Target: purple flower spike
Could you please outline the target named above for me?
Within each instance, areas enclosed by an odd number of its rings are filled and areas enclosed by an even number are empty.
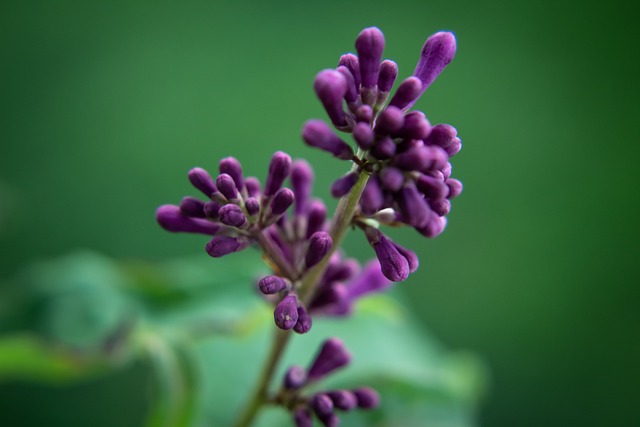
[[[378,141],[377,141],[371,152],[374,157],[379,160],[386,160],[391,158],[395,155],[397,148],[396,144],[390,136],[386,136]]]
[[[348,194],[351,189],[355,184],[357,180],[357,173],[351,172],[338,179],[331,185],[331,193],[333,197],[338,198]]]
[[[352,74],[348,68],[344,66],[339,66],[336,70],[344,76],[347,82],[347,89],[344,98],[348,104],[352,104],[357,102],[358,97],[358,93],[357,88],[355,84],[355,80]]]
[[[456,51],[456,43],[455,36],[450,32],[438,32],[429,37],[422,49],[419,61],[413,74],[421,80],[422,84],[422,93],[425,91],[444,69],[454,58]]]
[[[218,176],[216,180],[216,185],[221,194],[229,201],[238,199],[238,191],[235,183],[233,179],[229,174],[223,173]]]
[[[233,179],[237,189],[244,189],[244,183],[242,171],[242,167],[239,161],[233,157],[228,157],[223,159],[219,163],[219,170],[221,174],[224,173],[230,175]]]
[[[385,135],[392,134],[396,132],[402,128],[404,123],[404,113],[398,108],[393,106],[389,106],[381,112],[377,119],[375,128],[375,132],[380,135]]]
[[[161,205],[156,212],[156,218],[159,224],[166,230],[172,232],[184,232],[204,234],[214,235],[220,230],[221,226],[204,219],[188,217],[181,210],[178,206],[170,205]]]
[[[351,160],[353,156],[353,152],[350,146],[345,142],[335,135],[329,126],[321,120],[308,120],[303,127],[302,136],[305,142],[309,145],[326,151],[331,153],[337,158],[345,160]]]
[[[353,131],[353,137],[359,147],[365,150],[369,149],[373,143],[375,136],[373,131],[368,123],[362,122],[358,122]]]
[[[212,201],[205,203],[205,204],[203,208],[204,213],[207,218],[216,219],[220,218],[219,217],[218,213],[221,206],[219,203]]]
[[[270,164],[264,191],[265,196],[271,196],[276,193],[284,181],[290,174],[292,162],[290,156],[283,152],[279,151],[273,154]]]
[[[389,92],[393,86],[398,73],[398,68],[397,64],[393,61],[389,60],[384,60],[380,65],[379,75],[378,80],[378,88],[380,92]]]
[[[420,227],[425,225],[429,218],[431,211],[428,204],[421,193],[417,189],[413,181],[408,181],[402,188],[397,197],[398,206],[405,222],[414,227]]]
[[[421,192],[429,199],[438,199],[442,198],[447,197],[449,190],[447,186],[443,181],[428,175],[420,175],[415,181],[417,189]]]
[[[378,230],[370,227],[365,230],[368,241],[373,248],[380,263],[382,273],[390,280],[394,282],[400,282],[406,280],[410,272],[410,268],[408,260],[400,253],[393,242]]]
[[[209,198],[213,194],[217,192],[216,187],[212,178],[206,170],[197,167],[190,170],[188,174],[189,179],[191,183],[194,187],[202,192],[205,196]]]
[[[461,148],[461,142],[457,135],[457,130],[453,126],[446,124],[438,124],[432,128],[430,135],[425,141],[426,144],[440,147],[446,151],[449,157],[457,153]]]
[[[226,225],[239,228],[243,228],[249,225],[248,221],[242,210],[239,206],[232,204],[227,205],[223,206],[219,209],[218,214],[221,222]]]
[[[312,234],[323,229],[326,220],[327,212],[326,207],[323,202],[319,200],[314,200],[309,206],[307,225],[306,238],[310,238]]]
[[[342,341],[336,338],[330,338],[324,342],[317,355],[312,365],[308,371],[308,377],[309,381],[315,381],[320,379],[337,369],[343,367],[349,363],[351,358]]]
[[[360,87],[361,81],[359,62],[358,57],[351,53],[347,53],[349,54],[342,55],[339,61],[339,66],[345,66],[351,72],[355,82],[356,87]]]
[[[309,245],[305,259],[306,268],[310,268],[317,264],[321,259],[325,257],[332,247],[332,239],[328,232],[318,231],[313,234],[309,239]]]
[[[251,197],[245,200],[245,210],[246,208],[248,214],[253,217],[254,216],[258,214],[260,210],[260,205],[259,201],[255,198]]]
[[[289,294],[279,303],[277,305],[274,311],[274,319],[276,324],[280,329],[287,330],[292,329],[298,320],[297,303],[297,297],[293,294]]]
[[[297,310],[298,312],[298,320],[294,327],[294,331],[300,334],[304,334],[309,332],[312,326],[312,319],[305,308],[302,306],[298,306]]]
[[[380,65],[385,42],[383,33],[377,27],[370,27],[363,30],[358,36],[356,40],[355,45],[358,55],[361,79],[363,88],[369,89],[374,88],[377,84]]]
[[[406,115],[403,127],[399,130],[395,136],[407,139],[422,140],[426,138],[431,133],[431,125],[424,114],[419,111],[412,111]]]
[[[450,199],[454,198],[461,194],[461,193],[463,189],[463,185],[459,180],[450,178],[446,180],[446,185],[448,186],[449,192],[447,196],[446,197]]]
[[[291,182],[295,196],[295,211],[296,215],[301,215],[306,212],[312,190],[312,186],[314,177],[312,167],[304,160],[298,160],[293,163],[291,175]]]
[[[307,380],[307,374],[306,370],[302,367],[297,365],[292,365],[287,371],[284,377],[283,384],[286,389],[291,390],[299,389],[300,387],[304,386]]]
[[[272,213],[277,216],[282,214],[293,204],[294,200],[294,192],[287,188],[281,188],[274,196],[270,206]]]
[[[440,217],[434,212],[425,226],[416,230],[424,236],[430,238],[436,237],[444,231],[447,222],[446,217]]]
[[[327,393],[333,403],[335,408],[345,411],[349,411],[353,409],[357,406],[357,399],[355,395],[352,391],[344,390],[335,390]]]
[[[275,294],[287,288],[287,282],[282,278],[278,276],[273,275],[269,275],[264,277],[259,281],[258,286],[261,292],[266,295],[270,295]]]
[[[254,177],[249,177],[244,181],[245,187],[245,188],[249,197],[258,197],[260,194],[260,183],[258,179]]]
[[[182,213],[187,216],[191,217],[200,218],[205,218],[204,207],[205,203],[195,198],[191,197],[184,197],[181,202],[179,206]]]
[[[376,176],[372,176],[365,186],[360,201],[360,206],[364,215],[372,215],[381,209],[384,202],[384,197]]]
[[[297,408],[294,413],[294,420],[296,427],[313,427],[313,420],[310,411],[306,408]]]
[[[348,87],[348,82],[344,75],[335,70],[322,70],[316,77],[314,83],[314,89],[317,95],[324,107],[333,124],[339,129],[347,127],[346,115],[343,109],[343,99],[347,93]]]
[[[310,404],[318,418],[322,419],[333,413],[334,406],[332,400],[327,394],[323,393],[318,393],[313,396],[310,402]]]
[[[409,77],[401,83],[389,103],[389,106],[394,106],[402,110],[406,110],[410,108],[420,96],[422,92],[422,84],[419,78],[413,77]]]
[[[215,258],[221,257],[231,253],[240,251],[249,246],[249,240],[243,237],[215,236],[206,246],[206,250],[209,255]]]
[[[377,391],[371,388],[363,387],[353,391],[355,395],[357,400],[357,404],[359,408],[367,409],[371,409],[377,407],[380,402],[380,397]]]
[[[395,192],[401,189],[405,179],[403,172],[396,168],[392,167],[384,167],[380,173],[380,179],[382,186],[386,189],[390,191]]]

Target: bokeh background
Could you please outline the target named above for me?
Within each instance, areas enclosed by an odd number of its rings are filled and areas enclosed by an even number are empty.
[[[458,39],[458,56],[417,104],[433,122],[455,124],[465,146],[454,162],[454,175],[465,183],[465,193],[454,203],[448,230],[436,240],[425,240],[408,231],[393,236],[419,253],[422,268],[402,287],[426,327],[450,348],[476,351],[491,370],[491,387],[481,410],[482,426],[628,426],[640,424],[638,412],[640,373],[639,208],[638,84],[639,68],[637,11],[632,2],[610,2],[406,1],[378,2],[278,2],[2,1],[0,15],[0,278],[7,278],[32,261],[56,257],[82,247],[120,258],[156,260],[198,252],[205,242],[201,237],[171,235],[160,230],[153,219],[155,208],[191,192],[185,173],[194,165],[214,170],[220,157],[232,155],[242,161],[246,172],[263,177],[270,154],[279,149],[316,164],[317,194],[327,198],[329,185],[347,166],[303,145],[298,134],[305,119],[325,116],[311,89],[318,70],[334,66],[340,54],[353,50],[354,38],[363,27],[377,25],[388,39],[384,56],[398,61],[401,78],[411,74],[425,37],[440,29],[454,30]],[[361,235],[352,235],[346,243],[347,251],[365,256],[369,251]]]

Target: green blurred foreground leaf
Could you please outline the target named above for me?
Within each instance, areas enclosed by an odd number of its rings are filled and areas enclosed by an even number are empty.
[[[3,387],[33,387],[45,383],[59,384],[59,392],[90,384],[89,393],[99,395],[102,382],[91,382],[97,373],[114,376],[125,364],[141,374],[121,392],[129,396],[131,405],[147,408],[146,427],[227,426],[235,418],[254,385],[269,348],[274,328],[272,311],[255,290],[255,282],[266,270],[255,254],[235,254],[216,264],[204,255],[154,264],[142,261],[117,263],[94,254],[83,253],[54,262],[36,265],[1,292],[14,303],[0,306],[0,320],[8,320],[0,330],[6,333],[0,336],[0,397],[13,395],[2,392]],[[485,389],[486,377],[483,365],[472,354],[447,351],[423,329],[396,296],[379,295],[363,300],[353,316],[345,319],[315,318],[311,334],[294,336],[276,379],[280,381],[283,371],[291,364],[309,365],[322,340],[334,336],[343,340],[354,357],[352,364],[323,383],[314,385],[315,389],[377,387],[382,397],[382,407],[372,412],[359,411],[341,415],[343,426],[407,426],[464,427],[476,425],[477,406]],[[84,419],[77,413],[71,416],[73,401],[66,407],[47,407],[46,402],[35,402],[45,411],[59,411],[57,417],[65,426],[96,425],[95,412]],[[278,408],[268,408],[261,412],[257,426],[290,426],[289,415]]]

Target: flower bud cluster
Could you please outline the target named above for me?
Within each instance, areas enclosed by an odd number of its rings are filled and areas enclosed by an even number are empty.
[[[331,190],[333,197],[341,197],[349,193],[361,173],[371,174],[362,194],[354,222],[363,229],[381,264],[383,273],[391,281],[402,281],[418,267],[417,259],[412,252],[396,244],[376,229],[380,224],[411,226],[425,237],[435,237],[444,230],[452,199],[462,192],[462,183],[451,177],[451,159],[462,147],[455,127],[445,124],[432,125],[421,111],[407,112],[454,57],[456,49],[455,37],[450,32],[440,32],[428,37],[413,75],[402,81],[387,104],[392,87],[398,74],[398,67],[393,61],[381,59],[385,41],[381,31],[373,26],[362,31],[357,38],[355,44],[357,55],[351,53],[341,56],[337,70],[322,70],[316,77],[314,88],[335,129],[352,134],[357,152],[346,142],[335,134],[329,126],[320,120],[310,120],[303,126],[302,137],[308,145],[325,150],[340,159],[353,160],[356,165],[353,170],[333,183]]]
[[[276,400],[291,411],[295,425],[299,427],[312,427],[314,415],[326,427],[338,426],[340,421],[336,411],[347,412],[358,408],[363,409],[372,409],[378,406],[380,401],[379,395],[374,389],[365,387],[349,390],[333,390],[316,392],[307,397],[303,393],[305,387],[318,381],[349,364],[351,357],[343,343],[338,338],[330,338],[324,342],[308,369],[297,365],[291,366],[285,374],[281,390]]]

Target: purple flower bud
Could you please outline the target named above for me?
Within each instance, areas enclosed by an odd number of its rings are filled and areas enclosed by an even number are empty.
[[[337,315],[346,314],[342,308],[345,304],[348,304],[348,293],[347,289],[344,285],[337,282],[335,282],[330,285],[326,285],[316,293],[309,307],[310,311],[319,311],[323,313]]]
[[[394,244],[399,253],[408,261],[409,267],[411,273],[415,272],[419,266],[419,260],[416,254],[412,251],[394,242]]]
[[[325,224],[326,218],[327,213],[325,205],[319,200],[315,200],[310,203],[308,213],[306,236],[307,239],[314,233],[323,229]]]
[[[331,153],[337,158],[345,160],[350,160],[353,156],[353,152],[350,146],[345,142],[335,135],[329,126],[321,120],[308,120],[303,127],[302,136],[305,142],[309,145],[326,151]]]
[[[385,135],[392,134],[396,132],[401,129],[404,123],[404,114],[401,110],[393,106],[389,106],[383,110],[378,117],[375,128],[375,132],[380,135]]]
[[[351,104],[356,102],[358,98],[358,92],[355,84],[355,80],[352,74],[348,68],[344,66],[339,66],[336,70],[344,76],[347,82],[347,89],[344,97],[347,102]]]
[[[304,160],[298,160],[293,163],[291,175],[291,182],[295,196],[295,211],[296,215],[301,215],[306,212],[310,197],[314,178],[313,171],[310,165]]]
[[[409,77],[402,82],[389,102],[389,106],[394,106],[402,110],[407,110],[420,96],[422,92],[422,83],[417,77]]]
[[[241,228],[248,224],[247,219],[242,210],[239,206],[232,204],[228,204],[219,208],[218,214],[222,223],[226,225],[234,227]]]
[[[188,217],[181,210],[178,206],[170,205],[161,205],[156,212],[156,218],[159,224],[166,230],[172,232],[184,232],[204,234],[214,235],[220,230],[221,226],[204,219]]]
[[[219,203],[212,201],[204,204],[203,210],[206,217],[214,219],[218,219],[218,213],[221,206]]]
[[[346,119],[345,113],[343,109],[343,101],[348,89],[348,82],[344,75],[337,71],[328,69],[320,72],[316,77],[314,83],[314,89],[317,95],[324,107],[333,124],[338,128],[342,128],[348,125]]]
[[[380,65],[379,75],[377,84],[380,92],[389,92],[393,86],[398,73],[398,68],[397,64],[393,61],[389,60],[384,60]]]
[[[399,154],[394,158],[393,165],[403,170],[412,171],[425,171],[433,167],[437,162],[441,161],[441,156],[435,151],[430,148],[434,147],[427,147],[424,146],[420,147],[415,147]]]
[[[349,279],[353,277],[360,272],[360,267],[358,261],[354,259],[348,259],[344,261],[333,262],[333,256],[332,261],[329,265],[323,277],[324,282],[340,281],[344,281]],[[335,253],[334,256],[339,254]]]
[[[448,187],[443,181],[433,177],[426,175],[421,174],[415,181],[416,186],[420,192],[421,192],[429,199],[437,199],[446,197],[449,191]]]
[[[455,36],[449,32],[438,32],[429,37],[422,49],[420,58],[413,74],[421,80],[422,84],[422,93],[427,89],[443,70],[454,58],[456,51],[456,43]]]
[[[216,193],[216,187],[211,177],[208,172],[201,168],[196,167],[190,170],[188,174],[189,179],[191,183],[194,187],[202,192],[205,196],[209,198],[214,193]]]
[[[434,212],[440,216],[444,216],[448,214],[451,208],[451,204],[450,200],[445,198],[439,199],[429,199],[429,205]]]
[[[371,388],[364,387],[354,390],[353,391],[357,400],[357,404],[359,408],[367,409],[371,409],[377,407],[380,402],[380,398],[379,394],[375,390]]]
[[[413,111],[405,115],[404,125],[394,136],[408,139],[423,140],[431,133],[431,124],[423,113],[419,111]]]
[[[330,397],[326,394],[322,393],[318,393],[313,396],[310,401],[310,405],[314,411],[318,418],[323,418],[333,413],[334,406],[332,401]]]
[[[323,426],[328,427],[338,427],[340,423],[340,419],[334,412],[320,418],[319,416],[319,419]]]
[[[364,268],[361,274],[347,284],[348,298],[353,300],[368,294],[376,292],[380,292],[388,288],[392,283],[382,274],[379,260],[375,259],[369,262]]]
[[[350,362],[351,358],[342,341],[336,338],[330,338],[323,343],[311,366],[308,370],[308,377],[309,381],[315,381],[327,375],[335,370],[347,365]]]
[[[179,206],[181,212],[185,215],[190,217],[201,218],[205,218],[204,207],[204,202],[195,198],[191,197],[184,197],[181,202]]]
[[[361,79],[363,88],[372,88],[376,86],[378,79],[378,74],[385,42],[382,32],[377,27],[370,27],[363,30],[358,36],[356,40],[355,45],[358,55]]]
[[[281,188],[274,196],[270,206],[272,213],[277,216],[282,214],[293,204],[294,200],[294,192],[287,188]]]
[[[298,315],[298,319],[296,323],[293,328],[296,333],[303,334],[309,332],[312,326],[312,320],[306,309],[302,306],[297,306]]]
[[[247,212],[250,216],[254,216],[258,214],[260,210],[260,205],[259,201],[255,198],[251,197],[245,200],[245,208]]]
[[[430,135],[425,140],[426,144],[440,147],[445,150],[449,157],[460,151],[461,146],[461,142],[457,135],[457,130],[453,126],[446,124],[438,124],[432,128]]]
[[[234,200],[238,198],[238,191],[235,183],[233,179],[229,174],[223,173],[218,176],[216,180],[216,185],[221,194],[228,200]]]
[[[452,170],[452,166],[450,162],[446,162],[446,164],[439,170],[442,172],[443,178],[446,181],[451,175]]]
[[[404,173],[398,169],[394,167],[390,166],[383,168],[379,174],[381,183],[384,188],[390,191],[395,192],[401,189],[405,179]]]
[[[365,230],[368,241],[373,248],[380,263],[382,273],[390,280],[394,282],[400,282],[406,280],[410,272],[410,268],[408,260],[399,252],[392,240],[388,238],[378,230],[370,227]]]
[[[313,427],[313,422],[312,417],[310,412],[307,408],[301,407],[303,408],[297,408],[294,413],[294,420],[296,427]]]
[[[353,409],[357,406],[357,399],[355,395],[352,391],[344,390],[337,390],[326,393],[332,401],[335,408],[345,411],[349,411]]]
[[[444,231],[447,222],[446,217],[442,216],[442,217],[439,216],[434,212],[425,226],[416,230],[425,237],[432,238],[436,237]]]
[[[221,257],[231,253],[240,251],[248,247],[249,241],[247,238],[243,237],[215,236],[206,246],[206,250],[209,255],[215,258]]]
[[[313,234],[309,239],[309,246],[305,258],[305,263],[307,268],[310,268],[317,264],[321,259],[325,257],[332,247],[332,239],[328,232],[318,231]]]
[[[360,201],[360,205],[362,212],[366,215],[372,215],[383,207],[384,197],[376,176],[374,175],[369,180],[365,186]]]
[[[371,153],[376,159],[381,160],[386,160],[391,158],[396,154],[397,147],[393,139],[388,136],[385,136],[376,142],[375,146],[372,148]]]
[[[425,201],[424,197],[418,190],[413,182],[408,180],[398,194],[396,199],[401,213],[405,222],[414,227],[420,227],[425,225],[431,213],[428,203]]]
[[[353,133],[353,137],[356,142],[361,149],[366,150],[370,148],[374,140],[375,136],[373,131],[368,123],[362,122],[358,122],[354,128]]]
[[[302,366],[294,365],[289,368],[285,374],[283,382],[284,387],[289,390],[294,390],[304,386],[307,380],[307,374],[306,370]]]
[[[283,182],[290,174],[292,162],[290,156],[283,152],[279,151],[274,154],[270,162],[269,169],[264,190],[265,197],[272,196],[281,187]]]
[[[348,194],[351,189],[357,181],[357,173],[351,172],[338,179],[331,185],[331,193],[333,197],[338,198]]]
[[[278,276],[273,275],[269,275],[264,277],[259,281],[258,286],[261,292],[266,295],[270,295],[275,294],[287,288],[287,282],[282,278]]]
[[[245,183],[245,188],[249,197],[258,197],[260,194],[260,183],[258,179],[254,177],[249,177],[245,180],[244,185]]]
[[[287,294],[280,303],[278,303],[274,311],[274,319],[276,324],[280,329],[287,330],[292,329],[298,320],[297,301],[297,297],[293,294]]]
[[[446,180],[446,185],[448,186],[449,192],[447,196],[446,197],[450,199],[457,197],[462,192],[463,188],[463,184],[459,180],[450,178]]]
[[[222,159],[219,163],[219,170],[221,174],[223,173],[227,174],[232,177],[237,189],[241,189],[244,188],[244,184],[241,164],[238,160],[233,157],[229,157]]]
[[[351,53],[347,53],[349,54],[342,55],[339,61],[339,66],[345,66],[351,73],[354,78],[356,88],[360,88],[361,82],[360,69],[358,57]]]
[[[373,119],[373,109],[368,105],[361,105],[355,110],[356,120],[359,122],[364,122],[368,124],[371,124]]]

